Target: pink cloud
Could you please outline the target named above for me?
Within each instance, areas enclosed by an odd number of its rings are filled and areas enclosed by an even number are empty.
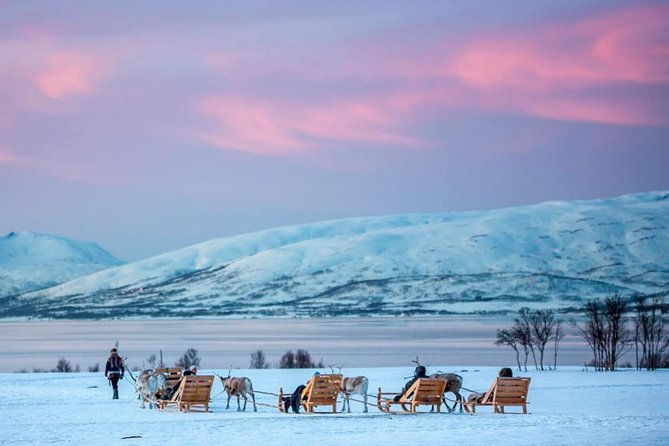
[[[215,124],[214,130],[199,133],[200,138],[209,143],[219,147],[241,150],[260,154],[291,155],[319,148],[330,140],[345,142],[360,142],[396,145],[415,145],[421,143],[417,139],[404,135],[396,129],[402,115],[400,107],[383,97],[373,98],[355,98],[343,99],[323,104],[304,104],[290,101],[254,100],[244,98],[223,96],[212,96],[199,101],[196,107],[202,113],[212,119]]]
[[[212,131],[200,134],[201,138],[207,142],[216,146],[262,154],[282,153],[286,154],[298,152],[304,147],[303,143],[295,138],[286,122],[286,111],[274,105],[251,101],[240,98],[226,97],[209,97],[200,101],[197,107],[199,111],[213,120],[216,128]]]
[[[42,94],[53,99],[62,99],[72,96],[90,94],[94,92],[96,84],[102,80],[106,67],[104,61],[99,57],[80,52],[67,51],[49,54],[45,59],[43,66],[35,76],[35,82]]]
[[[666,83],[669,79],[669,36],[666,32],[666,25],[669,21],[669,6],[651,8],[625,9],[606,14],[600,17],[576,23],[566,23],[494,36],[468,44],[460,51],[453,64],[455,74],[465,82],[476,88],[558,89],[589,86],[609,82]]]

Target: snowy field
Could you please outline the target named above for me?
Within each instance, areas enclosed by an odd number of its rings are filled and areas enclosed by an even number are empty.
[[[362,404],[353,402],[351,414],[327,415],[281,414],[274,407],[258,406],[258,413],[226,410],[220,381],[215,382],[210,413],[181,413],[141,409],[128,378],[120,383],[121,400],[111,400],[111,391],[102,373],[52,374],[0,374],[0,444],[76,444],[158,445],[267,444],[418,444],[423,445],[452,444],[598,444],[666,444],[669,434],[669,371],[642,372],[627,370],[611,373],[584,372],[580,367],[566,367],[556,372],[530,372],[521,374],[532,378],[529,395],[529,415],[492,415],[490,408],[481,408],[477,415],[447,414],[388,415],[371,406],[368,414],[362,414]],[[277,392],[280,386],[289,391],[308,380],[312,370],[236,370],[233,375],[251,377],[256,391]],[[398,391],[413,367],[346,369],[344,375],[365,374],[370,380],[370,393],[375,393],[379,386],[385,391]],[[465,388],[486,391],[496,374],[497,368],[466,368],[432,366],[427,371],[457,371],[463,376]],[[258,394],[258,402],[275,405],[276,398]],[[200,375],[213,371],[201,370]]]

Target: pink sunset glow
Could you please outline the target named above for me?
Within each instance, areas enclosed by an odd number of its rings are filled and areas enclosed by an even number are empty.
[[[504,111],[551,119],[629,125],[659,125],[667,122],[668,117],[638,98],[621,97],[617,94],[591,97],[590,90],[609,88],[611,84],[666,84],[669,79],[669,41],[663,27],[669,19],[669,7],[661,6],[617,10],[574,21],[534,25],[473,39],[468,36],[459,42],[435,43],[427,50],[403,57],[388,54],[387,49],[361,44],[361,51],[348,54],[358,65],[345,60],[339,65],[326,61],[324,69],[315,59],[301,73],[312,82],[360,77],[365,80],[398,81],[404,84],[374,94],[362,93],[326,102],[218,97],[208,97],[198,109],[218,122],[217,128],[204,136],[205,140],[219,147],[276,155],[293,155],[321,147],[325,141],[358,142],[418,148],[426,142],[408,127],[413,117],[433,108]],[[257,60],[245,69],[246,60],[240,53],[230,57],[215,57],[217,67],[223,74],[252,72]],[[280,61],[277,68],[293,75],[297,70]],[[370,60],[369,66],[359,66],[362,60]],[[328,49],[329,58],[338,52]],[[266,64],[261,72],[272,70]]]
[[[515,88],[523,91],[539,89],[581,88],[601,83],[623,81],[646,83],[666,83],[669,79],[669,37],[666,33],[666,24],[669,19],[669,7],[659,7],[616,11],[597,18],[575,23],[554,24],[498,36],[494,36],[466,45],[454,62],[455,73],[467,83],[477,88]]]
[[[47,56],[41,69],[35,77],[35,82],[41,92],[49,98],[62,99],[76,95],[90,94],[94,91],[96,84],[102,79],[103,62],[101,58],[77,52],[60,52]]]
[[[238,98],[224,97],[209,97],[199,102],[198,107],[201,112],[218,123],[217,132],[202,135],[204,140],[220,147],[247,151],[260,154],[285,155],[293,155],[310,148],[318,147],[316,143],[308,141],[313,138],[349,142],[362,142],[389,145],[393,147],[400,145],[409,146],[420,144],[417,139],[395,133],[392,129],[396,127],[400,118],[405,116],[397,111],[389,101],[378,103],[358,98],[320,105],[312,104],[285,104],[274,102],[254,102]]]
[[[148,246],[186,240],[182,233],[197,234],[200,239],[277,225],[347,216],[494,207],[553,199],[582,198],[669,187],[666,169],[669,159],[669,6],[648,0],[630,3],[617,0],[564,2],[549,0],[511,10],[506,4],[485,1],[447,2],[343,2],[249,0],[240,4],[149,1],[117,7],[80,0],[61,2],[3,3],[0,25],[0,188],[5,193],[0,230],[16,230],[16,220],[28,228],[64,234],[79,222],[63,223],[62,230],[39,226],[50,219],[39,212],[52,212],[60,220],[64,209],[85,208],[91,217],[84,224],[90,239],[101,240],[96,231],[119,235],[134,219],[156,221],[165,232],[159,236],[145,224],[147,244],[127,257],[164,250]],[[35,204],[28,212],[18,199]],[[203,229],[191,231],[193,217]]]

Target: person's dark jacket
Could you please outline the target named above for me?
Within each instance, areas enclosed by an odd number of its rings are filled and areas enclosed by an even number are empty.
[[[289,408],[293,408],[292,409],[294,413],[299,413],[303,390],[307,387],[304,385],[299,385],[296,389],[291,396],[287,396],[283,398],[284,410],[287,414]]]
[[[401,394],[394,397],[394,401],[399,401],[402,395],[404,395],[418,379],[423,378],[427,378],[426,371],[425,367],[419,366],[415,368],[414,377],[407,382],[404,387]]]
[[[105,371],[105,376],[109,378],[116,376],[120,377],[122,380],[124,373],[124,366],[123,359],[115,353],[112,353],[108,359],[106,364]]]

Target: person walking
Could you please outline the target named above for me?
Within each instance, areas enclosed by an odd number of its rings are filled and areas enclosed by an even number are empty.
[[[105,375],[110,382],[113,389],[113,399],[119,399],[118,392],[118,380],[123,379],[124,373],[124,366],[123,359],[119,356],[116,348],[111,348],[110,355],[107,361],[105,369]]]

